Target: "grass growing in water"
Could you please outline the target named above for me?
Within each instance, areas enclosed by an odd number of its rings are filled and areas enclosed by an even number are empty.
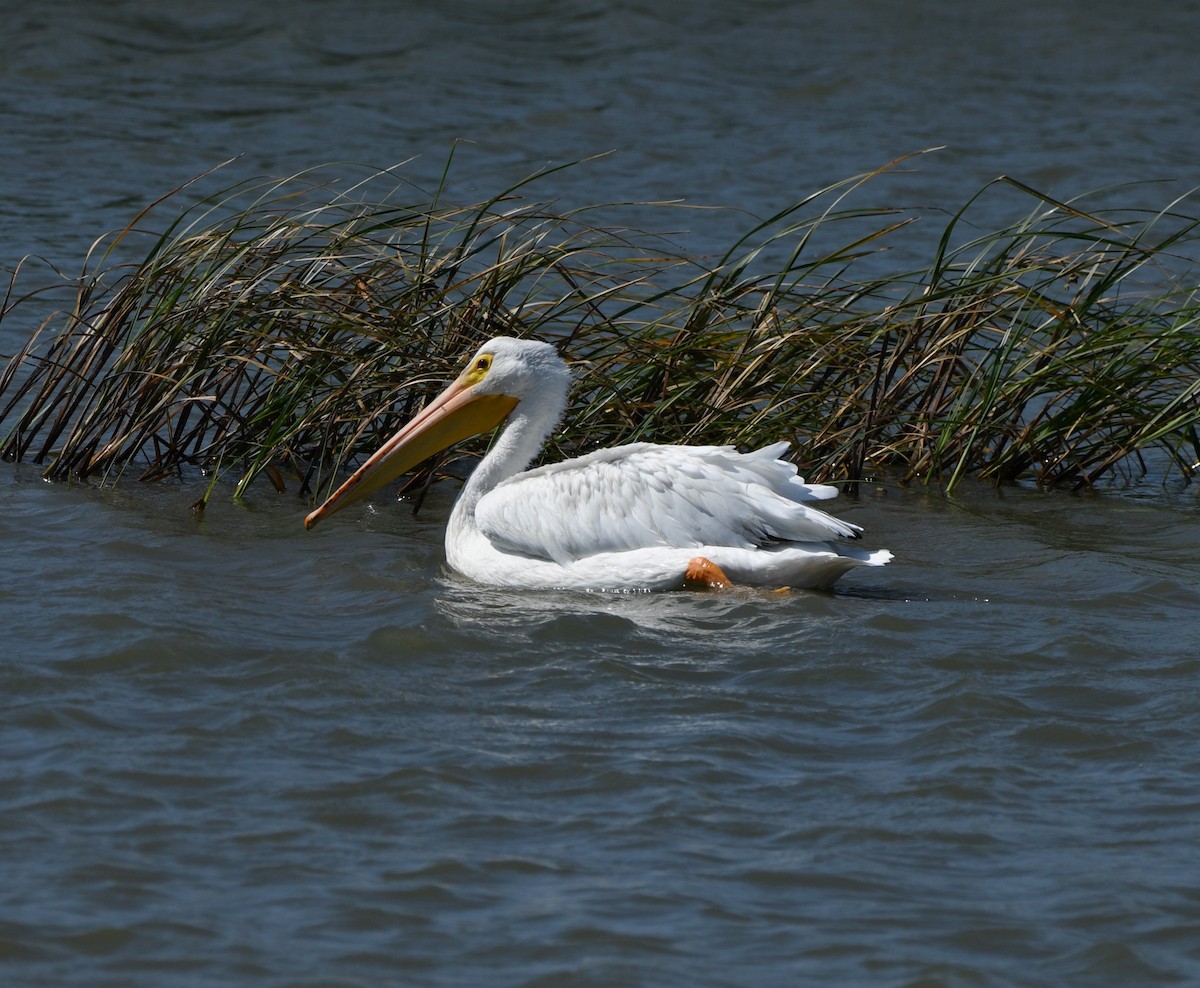
[[[881,473],[953,486],[967,476],[1075,487],[1147,471],[1147,451],[1158,450],[1162,472],[1189,478],[1200,465],[1200,315],[1194,254],[1198,221],[1186,196],[1157,213],[1091,210],[1082,202],[1059,202],[1006,178],[994,183],[1027,198],[1027,216],[1003,230],[964,237],[973,200],[950,218],[927,266],[890,276],[858,275],[910,218],[897,211],[853,208],[847,201],[876,171],[825,188],[756,226],[714,261],[689,256],[663,238],[619,226],[620,204],[562,210],[526,197],[533,178],[479,203],[460,205],[417,192],[385,170],[334,193],[305,173],[280,182],[241,184],[186,208],[132,266],[101,270],[78,277],[71,306],[48,316],[0,374],[0,417],[7,429],[0,455],[44,464],[46,477],[115,479],[132,468],[149,481],[199,467],[235,481],[238,495],[261,473],[310,497],[326,491],[352,461],[373,450],[449,378],[476,344],[493,335],[530,335],[552,340],[579,366],[579,380],[564,427],[550,445],[552,458],[633,440],[734,443],[746,447],[786,438],[796,442],[804,472],[813,478],[858,481]],[[45,297],[39,290],[19,297],[13,278],[0,317]],[[132,239],[137,218],[115,241]]]

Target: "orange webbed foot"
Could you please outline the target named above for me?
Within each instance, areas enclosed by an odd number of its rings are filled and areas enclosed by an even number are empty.
[[[684,583],[687,588],[700,589],[723,590],[731,588],[733,584],[720,567],[705,557],[697,556],[690,560],[684,573]]]

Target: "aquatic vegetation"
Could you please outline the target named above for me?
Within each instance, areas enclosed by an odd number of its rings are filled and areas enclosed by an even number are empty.
[[[462,205],[416,189],[387,169],[345,186],[308,171],[281,181],[243,183],[186,205],[158,235],[138,232],[149,210],[94,248],[66,306],[48,314],[0,374],[1,455],[44,465],[46,477],[115,479],[131,471],[150,481],[198,468],[235,483],[239,495],[260,474],[307,497],[328,490],[349,464],[373,450],[456,371],[459,357],[492,335],[535,336],[556,342],[579,375],[567,423],[549,446],[552,458],[637,439],[758,445],[790,438],[805,474],[815,480],[916,479],[951,487],[967,476],[1075,487],[1148,472],[1189,478],[1200,466],[1200,315],[1195,196],[1187,195],[1154,212],[1055,200],[1011,179],[999,179],[949,217],[927,264],[897,273],[881,273],[884,250],[914,217],[900,210],[853,207],[851,198],[884,169],[826,187],[753,227],[720,257],[696,258],[661,236],[623,222],[631,204],[560,208],[529,195],[552,182],[553,169],[479,202]],[[1027,200],[1021,218],[1003,229],[972,233],[972,206],[999,189]],[[10,281],[0,321],[46,301],[45,291],[18,291],[19,271]],[[154,205],[155,216],[188,196],[187,185]],[[144,242],[140,261],[118,264],[112,259]],[[678,206],[637,204],[637,216]]]

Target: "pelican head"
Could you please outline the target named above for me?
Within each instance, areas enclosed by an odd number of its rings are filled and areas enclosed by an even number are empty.
[[[570,380],[569,370],[552,345],[539,341],[499,337],[486,342],[471,358],[459,377],[365,462],[329,499],[305,518],[305,527],[311,529],[323,518],[371,494],[435,454],[460,441],[493,430],[507,420],[519,408],[524,412],[534,411],[542,433],[538,438],[539,443],[562,415]]]

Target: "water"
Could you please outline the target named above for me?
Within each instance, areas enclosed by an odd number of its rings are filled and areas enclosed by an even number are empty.
[[[404,174],[432,189],[439,181],[452,143],[459,140],[451,186],[465,199],[488,196],[539,168],[612,150],[612,156],[560,176],[540,194],[589,202],[680,199],[729,211],[677,213],[669,219],[700,249],[723,247],[749,226],[749,215],[766,216],[817,189],[923,148],[947,146],[850,202],[920,206],[928,236],[982,184],[1007,173],[1061,197],[1119,183],[1163,181],[1174,185],[1121,198],[1159,207],[1196,182],[1199,144],[1192,107],[1200,73],[1189,39],[1200,22],[1200,5],[1186,0],[1147,14],[1120,1],[1020,5],[1000,2],[896,4],[880,0],[827,3],[618,2],[525,0],[499,5],[467,0],[233,3],[56,0],[15,10],[0,37],[4,97],[0,104],[0,262],[9,266],[29,251],[71,268],[99,233],[120,228],[145,204],[227,158],[241,156],[228,178],[285,174],[330,161],[358,161],[381,167],[414,158]],[[996,209],[980,217],[1014,219],[1011,201],[998,192]]]
[[[953,499],[894,489],[840,505],[896,563],[848,578],[834,594],[601,596],[484,591],[443,571],[440,534],[454,491],[437,489],[418,518],[380,502],[305,534],[302,503],[264,489],[239,504],[218,496],[200,520],[188,508],[202,491],[189,483],[97,489],[44,484],[30,465],[0,469],[0,753],[0,972],[14,985],[1122,985],[1200,982],[1200,703],[1196,692],[1200,538],[1194,492],[1147,487],[1123,496],[1074,496],[969,487]],[[880,194],[948,210],[1001,171],[1067,195],[1119,181],[1162,179],[1195,185],[1200,142],[1194,116],[1196,3],[1151,12],[1091,2],[1013,11],[1009,5],[779,4],[549,4],[41,4],[10,14],[0,44],[0,264],[34,251],[71,272],[92,240],[171,187],[234,153],[236,175],[283,174],[339,158],[387,165],[413,155],[412,179],[432,186],[456,137],[455,186],[465,198],[488,195],[542,165],[616,147],[617,154],[564,173],[551,190],[576,199],[685,197],[735,210],[680,214],[699,249],[722,249],[748,217],[920,146],[951,144]],[[1133,190],[1163,205],[1166,188]],[[1,350],[21,335],[6,320]]]

